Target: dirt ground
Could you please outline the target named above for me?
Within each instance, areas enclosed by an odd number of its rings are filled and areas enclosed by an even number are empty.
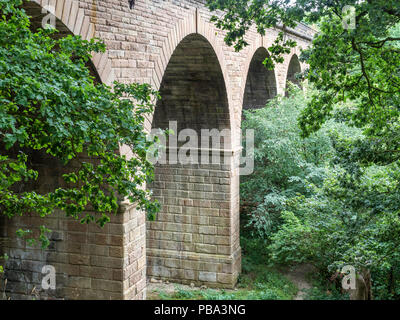
[[[314,271],[313,267],[309,265],[305,264],[304,265],[300,265],[293,269],[288,269],[284,271],[284,275],[290,280],[297,286],[299,290],[294,300],[304,300],[306,294],[305,290],[313,288],[311,284],[310,284],[307,276]]]

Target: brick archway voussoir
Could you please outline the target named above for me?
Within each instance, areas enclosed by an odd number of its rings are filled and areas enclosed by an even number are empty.
[[[79,7],[79,1],[75,0],[31,0],[50,12],[66,26],[72,34],[81,36],[85,40],[89,40],[95,37],[95,25],[90,22],[90,17],[84,14],[84,9]],[[111,85],[115,78],[111,62],[106,51],[106,53],[94,53],[92,59],[93,64],[101,80],[104,84]]]

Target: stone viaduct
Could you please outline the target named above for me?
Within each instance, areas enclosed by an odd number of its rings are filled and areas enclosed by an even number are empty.
[[[96,37],[102,39],[108,47],[106,53],[93,55],[92,69],[99,81],[110,84],[114,81],[149,83],[161,93],[162,99],[157,102],[154,114],[148,121],[148,128],[167,128],[169,121],[177,121],[178,129],[189,128],[198,131],[202,129],[230,129],[230,136],[221,152],[226,160],[223,165],[156,165],[155,180],[151,187],[163,207],[154,222],[147,222],[144,214],[128,203],[122,203],[120,213],[112,217],[112,221],[102,229],[94,225],[83,225],[64,217],[61,211],[51,218],[46,218],[45,224],[52,230],[50,247],[46,250],[28,247],[23,240],[14,237],[18,228],[34,228],[45,223],[36,216],[0,220],[1,252],[8,253],[9,259],[6,263],[7,293],[13,299],[29,298],[36,290],[40,291],[43,265],[53,265],[56,270],[57,289],[41,293],[54,298],[77,299],[146,299],[146,277],[166,279],[172,282],[204,284],[210,287],[234,287],[241,268],[241,252],[239,240],[239,169],[233,165],[241,153],[240,132],[242,109],[264,106],[266,102],[277,94],[284,95],[287,80],[294,81],[294,74],[306,67],[297,60],[301,49],[309,45],[314,32],[303,24],[294,30],[288,30],[288,36],[296,40],[298,45],[274,71],[267,71],[261,63],[268,53],[266,49],[274,40],[280,30],[270,29],[263,38],[253,30],[248,33],[247,40],[250,45],[240,52],[236,52],[223,42],[224,34],[210,22],[211,14],[204,5],[205,0],[137,0],[131,10],[127,0],[35,0],[25,3],[25,9],[32,16],[33,26],[38,25],[48,13],[46,9],[55,15],[59,36],[74,34],[86,39]],[[46,185],[57,186],[60,168],[44,159],[40,170]]]

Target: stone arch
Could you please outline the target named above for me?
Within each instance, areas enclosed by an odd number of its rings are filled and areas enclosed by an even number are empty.
[[[201,129],[230,129],[229,107],[226,87],[221,68],[216,55],[213,49],[207,39],[199,34],[194,33],[185,37],[177,47],[171,57],[163,77],[159,90],[162,98],[157,102],[153,118],[152,128],[167,129],[169,120],[176,120],[178,125],[177,129],[178,131],[188,128],[192,129],[200,135]],[[223,149],[230,149],[230,141],[227,142]]]
[[[85,40],[89,40],[95,37],[95,25],[90,21],[90,17],[86,15],[84,9],[80,8],[78,0],[33,0],[28,2],[24,2],[24,7],[28,14],[32,16],[32,23],[37,26],[41,25],[42,20],[50,13],[56,17],[56,29],[59,30],[58,36],[62,37],[68,34],[80,35]],[[98,77],[104,84],[111,85],[115,78],[111,63],[107,53],[95,53],[92,58],[93,68]]]
[[[277,82],[275,71],[266,69],[263,62],[268,55],[268,51],[263,47],[259,47],[254,53],[248,66],[247,75],[244,91],[243,100],[243,109],[252,109],[264,107],[267,102],[268,101],[276,96],[278,91]]]
[[[286,78],[286,84],[285,88],[287,88],[287,82],[293,82],[291,83],[298,85],[296,86],[300,86],[300,80],[296,78],[296,74],[301,73],[302,71],[301,65],[297,54],[295,53],[294,52],[290,58],[287,71]],[[287,95],[287,90],[285,90],[285,95]]]
[[[176,156],[181,144],[167,144],[165,163],[155,164],[155,180],[149,187],[153,190],[154,198],[160,202],[161,208],[156,221],[147,223],[147,273],[151,277],[171,280],[175,282],[205,284],[211,287],[234,287],[240,268],[240,253],[237,208],[233,205],[236,201],[235,187],[232,183],[233,166],[230,136],[231,126],[228,94],[222,67],[211,43],[201,33],[190,33],[182,39],[173,52],[166,66],[159,88],[162,99],[157,102],[152,121],[152,128],[170,129],[170,121],[177,121],[177,126],[173,128],[177,139],[183,129],[193,130],[189,134],[195,141],[193,162],[183,163]],[[219,132],[227,128],[227,135],[218,137],[219,146],[215,140],[205,146],[199,136],[206,129]],[[216,154],[220,159],[216,163],[210,159]],[[203,155],[209,157],[209,162],[203,162]]]
[[[212,48],[218,60],[226,86],[229,109],[229,113],[230,123],[232,124],[231,131],[232,142],[235,136],[234,117],[234,112],[232,109],[234,104],[232,100],[233,96],[231,87],[229,84],[229,77],[222,45],[218,42],[214,25],[202,19],[199,9],[195,9],[192,13],[188,15],[179,21],[168,34],[160,50],[160,53],[154,65],[154,69],[151,80],[151,84],[155,89],[159,89],[167,66],[175,50],[184,38],[191,34],[198,34],[205,38]],[[151,127],[153,115],[148,118],[147,128],[150,129]]]

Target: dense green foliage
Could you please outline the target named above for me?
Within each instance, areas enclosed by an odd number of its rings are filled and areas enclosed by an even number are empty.
[[[269,263],[277,265],[293,265],[301,263],[308,263],[314,265],[321,278],[327,280],[338,270],[347,265],[352,265],[358,270],[371,270],[375,298],[399,298],[400,288],[400,220],[399,177],[400,171],[397,164],[361,166],[354,158],[362,150],[355,147],[358,142],[364,142],[364,137],[361,130],[349,127],[343,124],[341,116],[344,110],[353,107],[352,103],[336,107],[336,120],[329,121],[319,131],[305,139],[300,139],[300,130],[296,119],[306,107],[308,99],[301,91],[295,90],[289,98],[276,98],[263,109],[246,112],[246,119],[243,124],[244,128],[256,128],[255,150],[256,158],[254,176],[245,177],[242,181],[242,198],[246,199],[244,210],[247,230],[264,241]],[[308,95],[313,96],[313,90],[308,90]]]
[[[256,177],[250,177],[244,181],[242,194],[252,201],[250,210],[252,214],[249,221],[255,232],[268,241],[272,260],[278,263],[312,262],[325,278],[344,264],[354,265],[360,274],[371,274],[375,298],[399,298],[399,246],[400,232],[399,223],[400,107],[400,2],[395,0],[340,0],[336,1],[316,0],[283,1],[279,0],[208,0],[210,10],[225,10],[226,14],[212,17],[217,26],[227,31],[225,41],[239,50],[246,46],[245,33],[254,24],[260,34],[264,34],[267,28],[279,26],[284,30],[269,50],[271,56],[266,59],[266,66],[272,68],[295,44],[284,37],[285,27],[295,27],[299,21],[317,25],[318,29],[311,46],[301,54],[310,67],[303,75],[314,88],[296,114],[299,120],[298,127],[289,111],[282,111],[282,116],[287,118],[277,120],[277,110],[262,110],[249,117],[246,126],[258,128]],[[344,9],[347,5],[355,8],[355,28],[348,27],[352,17]],[[292,111],[299,101],[281,103]],[[316,152],[316,158],[312,157],[312,145],[325,145]],[[269,130],[258,124],[263,122],[276,128]],[[279,130],[279,124],[290,124],[283,130]],[[298,135],[307,138],[300,141]],[[343,130],[344,123],[349,129]]]
[[[400,19],[400,3],[396,0],[369,0],[365,1],[349,0],[328,1],[324,0],[298,0],[294,1],[270,0],[207,0],[210,10],[226,10],[226,14],[220,17],[216,15],[213,19],[218,27],[228,31],[225,40],[229,45],[235,44],[235,48],[239,50],[247,44],[244,37],[250,26],[255,25],[259,33],[264,34],[267,28],[282,24],[288,27],[295,27],[298,21],[318,24],[320,30],[316,35],[310,48],[303,55],[309,65],[308,79],[317,90],[302,113],[301,122],[302,132],[305,136],[319,129],[322,123],[333,116],[333,107],[336,103],[350,99],[356,103],[346,116],[347,121],[366,129],[366,133],[376,140],[384,135],[387,146],[382,147],[387,153],[398,148],[396,136],[399,113],[400,91],[400,53],[399,48],[400,34],[396,33]],[[282,55],[296,44],[282,36],[269,48],[270,56],[267,60],[267,66],[273,68],[273,62],[283,62]],[[347,6],[353,6],[355,10],[355,28],[345,28],[349,16],[346,10],[342,10]]]
[[[147,150],[152,144],[144,130],[145,114],[153,111],[152,99],[158,95],[147,85],[114,83],[114,88],[96,82],[88,67],[92,52],[101,52],[105,50],[104,44],[96,40],[86,41],[77,36],[69,36],[56,40],[53,36],[57,31],[53,29],[31,30],[29,18],[20,7],[22,0],[0,0],[0,192],[0,213],[9,217],[33,213],[43,217],[59,209],[65,211],[66,215],[87,224],[93,220],[101,226],[110,220],[109,214],[117,211],[119,200],[126,198],[151,214],[157,209],[157,205],[151,201],[149,192],[141,186],[152,177],[153,167],[146,157]],[[63,181],[61,187],[39,194],[30,186],[38,177],[39,171],[34,168],[35,157],[39,154],[52,158],[55,163],[59,162],[69,171],[55,178]],[[129,146],[134,155],[128,158],[118,152],[121,145]],[[44,234],[48,230],[43,226],[41,238],[43,245],[47,244]],[[27,231],[20,230],[21,235],[25,235]]]
[[[305,97],[292,87],[295,93],[290,99],[275,99],[269,102],[266,108],[253,111],[245,111],[245,121],[242,125],[243,129],[255,129],[255,171],[253,175],[241,177],[241,198],[246,200],[246,204],[252,208],[252,215],[249,222],[260,236],[267,236],[272,232],[276,231],[277,224],[281,219],[280,213],[284,208],[282,204],[299,194],[305,195],[309,193],[305,180],[315,184],[320,184],[326,172],[326,164],[333,151],[331,146],[329,134],[326,129],[305,139],[300,138],[300,130],[297,124],[297,119],[306,102]]]

